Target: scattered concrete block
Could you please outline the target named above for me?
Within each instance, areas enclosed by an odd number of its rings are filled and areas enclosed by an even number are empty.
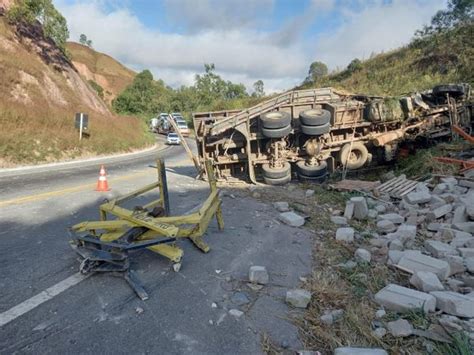
[[[354,206],[353,217],[354,218],[358,220],[362,220],[367,218],[368,214],[368,207],[367,202],[365,197],[361,197],[360,196],[356,197],[352,197],[350,200]]]
[[[347,220],[351,220],[353,216],[354,212],[354,205],[352,201],[348,201],[346,204],[345,210],[344,212],[344,216]]]
[[[229,309],[229,314],[237,318],[240,318],[244,313],[241,311],[237,309],[231,309],[230,311]]]
[[[448,285],[448,290],[455,291],[453,292],[457,292],[461,289],[460,288],[464,286],[464,282],[463,281],[452,278],[448,278],[446,281],[447,287]]]
[[[395,250],[402,251],[404,248],[403,243],[398,239],[394,239],[396,240],[392,240],[389,244],[389,250]]]
[[[427,218],[429,221],[433,221],[444,216],[452,211],[452,205],[450,204],[446,204],[432,210],[431,212],[427,214]]]
[[[433,190],[433,193],[436,194],[442,194],[448,191],[450,191],[450,184],[442,183],[438,184],[437,184]]]
[[[331,216],[330,218],[333,223],[337,225],[347,225],[348,222],[346,218],[342,216]]]
[[[474,273],[474,257],[469,257],[464,260],[467,269],[470,273]]]
[[[456,223],[461,223],[468,222],[468,219],[466,211],[466,206],[462,205],[459,206],[454,209],[454,214],[452,222],[453,224]]]
[[[413,332],[413,327],[407,320],[403,319],[399,319],[396,321],[388,322],[387,327],[389,332],[395,337],[403,337],[410,336]]]
[[[460,180],[459,182],[459,186],[465,187],[470,189],[474,189],[474,182],[473,182],[469,180]]]
[[[378,216],[378,219],[381,220],[386,220],[390,221],[395,224],[401,224],[405,221],[404,217],[399,214],[395,213],[388,213],[386,214],[382,214]]]
[[[349,227],[344,227],[342,228],[338,228],[336,232],[336,240],[347,242],[353,242],[354,238],[354,234],[355,232],[353,228]]]
[[[421,204],[430,202],[432,197],[429,191],[418,191],[420,192],[414,191],[416,192],[411,192],[406,195],[405,196],[405,200],[410,204]]]
[[[465,272],[466,271],[466,267],[464,265],[464,259],[460,256],[450,255],[448,255],[445,257],[441,259],[449,263],[450,269],[449,276]]]
[[[458,229],[459,230],[473,234],[474,234],[474,222],[462,222],[458,223],[453,223],[454,228]]]
[[[378,212],[377,211],[373,209],[369,209],[367,217],[371,219],[373,219],[377,218],[378,214]]]
[[[454,185],[458,184],[458,180],[456,178],[452,177],[441,177],[440,181],[443,183],[450,185]]]
[[[431,312],[435,310],[436,300],[432,295],[404,287],[394,284],[389,284],[381,290],[375,295],[375,301],[386,309],[400,312],[404,312],[422,308],[426,312]]]
[[[426,240],[424,244],[425,248],[429,253],[435,257],[444,257],[448,255],[457,255],[459,254],[456,249],[449,245],[450,244],[445,243],[435,240]]]
[[[315,191],[310,189],[309,189],[305,191],[305,197],[307,198],[312,197],[315,193]]]
[[[377,223],[377,231],[381,232],[382,233],[388,233],[395,232],[397,228],[394,223],[388,220],[379,220]]]
[[[465,258],[474,257],[474,248],[458,248],[458,249],[464,259]]]
[[[388,355],[387,351],[383,349],[377,348],[366,348],[346,347],[342,347],[340,348],[336,348],[334,351],[334,355]]]
[[[355,252],[355,257],[360,260],[370,263],[371,259],[371,253],[367,250],[362,248],[358,248]]]
[[[263,285],[268,283],[269,281],[269,276],[267,271],[265,267],[263,266],[251,266],[249,270],[249,281],[253,283],[257,283]]]
[[[332,315],[332,314],[328,313],[330,314],[325,314],[320,317],[320,321],[324,324],[328,325],[332,325],[334,323],[334,319]]]
[[[474,316],[474,299],[458,293],[450,291],[434,291],[429,294],[436,298],[436,308],[448,314],[460,317],[473,318]]]
[[[286,294],[286,302],[294,307],[299,308],[306,308],[309,303],[311,299],[311,294],[309,291],[302,289],[295,289],[291,290],[288,290]]]
[[[399,226],[396,232],[400,237],[403,240],[411,239],[415,239],[416,238],[417,228],[415,224],[415,226],[411,225],[403,224]]]
[[[396,266],[413,274],[417,271],[425,271],[432,272],[436,274],[441,281],[447,278],[450,272],[449,265],[446,261],[441,260],[424,255],[420,254],[410,253],[404,252],[404,254],[400,261],[399,261]]]
[[[451,240],[450,245],[455,248],[464,247],[465,247],[469,245],[473,242],[474,242],[474,237],[469,233],[458,231],[451,229],[452,232],[453,230],[454,238]],[[442,234],[442,236],[448,234],[447,232]]]
[[[375,318],[379,319],[383,318],[386,314],[386,311],[382,309],[378,309],[380,310],[377,310],[375,314]]]
[[[376,337],[376,338],[381,339],[386,335],[387,331],[385,328],[381,327],[377,328],[371,333]]]
[[[304,225],[305,221],[305,219],[299,215],[293,212],[285,212],[280,214],[279,219],[286,224],[287,224],[294,227],[300,227]]]
[[[442,229],[443,228],[450,228],[451,226],[451,225],[446,223],[442,223],[432,222],[427,225],[427,229],[430,231],[436,232]]]
[[[388,259],[387,263],[390,265],[394,265],[398,263],[403,256],[404,255],[403,251],[395,250],[389,250],[388,255]]]
[[[387,209],[385,205],[383,204],[379,204],[375,206],[375,210],[379,213],[385,213]]]
[[[431,272],[417,271],[411,277],[409,281],[411,285],[424,292],[439,291],[444,290],[444,287],[437,276],[437,275]]]
[[[288,212],[290,210],[289,207],[289,203],[287,202],[277,202],[273,203],[273,205],[276,210],[280,212]]]

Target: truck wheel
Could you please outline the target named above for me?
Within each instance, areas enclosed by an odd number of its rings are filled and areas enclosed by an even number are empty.
[[[331,114],[328,110],[320,109],[311,109],[301,112],[299,115],[300,121],[302,125],[311,126],[319,126],[327,124],[330,122]]]
[[[272,129],[276,129],[286,127],[290,125],[291,123],[291,117],[289,113],[282,111],[274,111],[272,112],[268,112],[260,115],[260,120],[264,128]]]
[[[317,165],[306,165],[305,161],[298,161],[296,164],[298,173],[299,175],[303,175],[307,177],[319,177],[323,176],[327,174],[327,163],[326,161],[322,161]]]
[[[289,162],[285,162],[282,168],[274,168],[269,166],[271,165],[267,164],[263,164],[262,166],[263,176],[272,179],[277,179],[285,177],[288,175],[291,175],[291,166]]]
[[[262,127],[262,133],[265,137],[272,138],[281,138],[285,137],[290,134],[292,129],[290,124],[288,126],[281,128],[271,128],[273,129]]]
[[[317,126],[313,126],[301,125],[301,129],[304,134],[311,136],[317,136],[328,133],[330,130],[330,125],[331,124],[327,123],[326,124]]]
[[[320,176],[315,177],[313,176],[307,176],[302,174],[298,174],[298,177],[301,182],[314,183],[318,183],[320,184],[325,182],[327,178],[327,174]]]
[[[351,150],[351,144],[349,143],[345,144],[340,151],[339,155],[340,161],[344,167],[345,164],[348,170],[353,170],[357,169],[361,167],[367,162],[368,158],[368,151],[365,145],[361,142],[353,142]]]
[[[287,183],[291,181],[291,174],[288,174],[288,175],[281,178],[271,178],[264,176],[264,182],[269,185],[282,185]]]
[[[447,93],[448,94],[452,96],[461,96],[465,94],[465,90],[464,86],[460,85],[452,84],[447,84],[443,85],[439,85],[434,87],[433,90],[433,94],[436,96],[440,96],[445,97]]]

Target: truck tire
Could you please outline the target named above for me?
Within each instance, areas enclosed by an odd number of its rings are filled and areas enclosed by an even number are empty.
[[[302,174],[298,174],[298,177],[301,182],[313,183],[317,183],[320,184],[325,182],[327,178],[327,174],[320,176],[315,177],[307,176]]]
[[[455,84],[446,84],[444,85],[439,85],[434,87],[433,90],[433,94],[436,96],[440,96],[445,97],[447,93],[448,95],[456,97],[461,96],[465,94],[465,90],[464,86]]]
[[[330,122],[331,114],[328,110],[320,109],[311,109],[301,112],[299,115],[300,121],[302,125],[309,126],[319,126],[327,124]]]
[[[296,163],[297,169],[297,171],[299,175],[303,175],[307,177],[319,177],[323,176],[327,174],[327,162],[325,161],[321,161],[319,165],[313,165],[315,166],[307,165],[306,166],[305,161],[299,161]]]
[[[262,127],[261,131],[264,136],[270,138],[281,138],[285,137],[290,134],[292,129],[291,124],[287,126],[282,128],[268,128]]]
[[[367,149],[363,142],[353,142],[351,150],[351,144],[347,143],[341,148],[339,155],[339,159],[343,166],[346,165],[348,170],[354,170],[359,168],[363,166],[367,162],[369,154]]]
[[[281,178],[271,178],[264,176],[264,182],[268,185],[283,185],[291,181],[291,174],[288,174],[288,175]]]
[[[331,124],[327,123],[326,124],[317,126],[313,126],[301,125],[301,129],[304,134],[311,136],[317,136],[329,133],[330,129],[330,125]]]
[[[291,175],[291,166],[289,162],[285,162],[282,168],[271,168],[269,164],[263,164],[262,166],[263,176],[271,179],[277,179],[285,177],[288,175]]]
[[[273,112],[268,112],[260,115],[260,119],[263,128],[272,129],[277,129],[289,126],[291,123],[291,117],[289,113],[282,111],[271,111]]]

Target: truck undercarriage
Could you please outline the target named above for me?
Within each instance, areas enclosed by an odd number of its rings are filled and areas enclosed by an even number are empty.
[[[225,181],[248,180],[254,183],[261,179],[268,184],[283,184],[291,180],[293,170],[301,181],[323,182],[328,174],[338,169],[354,170],[365,166],[375,157],[382,157],[386,162],[394,159],[400,142],[413,141],[418,138],[437,139],[453,136],[452,125],[458,125],[469,131],[471,127],[472,109],[470,86],[466,84],[438,85],[429,91],[398,97],[380,97],[348,94],[329,88],[290,91],[272,98],[248,109],[240,110],[194,113],[193,118],[200,162],[209,159],[213,161],[218,178]]]

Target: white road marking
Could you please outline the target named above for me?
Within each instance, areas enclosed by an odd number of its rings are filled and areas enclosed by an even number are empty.
[[[0,327],[10,322],[32,310],[47,301],[53,298],[71,287],[79,283],[88,277],[90,275],[84,275],[80,273],[75,274],[43,291],[27,300],[0,314]]]

